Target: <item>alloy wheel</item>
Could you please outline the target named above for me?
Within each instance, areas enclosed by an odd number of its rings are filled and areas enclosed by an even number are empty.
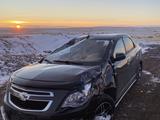
[[[107,102],[105,102],[101,104],[97,107],[95,114],[94,120],[111,120],[112,118],[112,106]]]

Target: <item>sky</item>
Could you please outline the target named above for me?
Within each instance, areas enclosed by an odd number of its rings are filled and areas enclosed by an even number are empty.
[[[102,26],[160,26],[160,0],[0,0],[0,27],[57,27],[81,27]]]

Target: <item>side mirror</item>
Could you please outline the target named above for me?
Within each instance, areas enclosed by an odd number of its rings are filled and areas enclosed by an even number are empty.
[[[113,60],[118,61],[120,61],[125,59],[126,57],[127,56],[123,53],[117,53],[116,56],[117,57]]]

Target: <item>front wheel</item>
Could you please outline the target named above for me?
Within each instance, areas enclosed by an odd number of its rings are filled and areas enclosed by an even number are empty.
[[[100,104],[96,107],[96,109],[94,113],[93,120],[112,120],[113,119],[114,107],[114,102],[112,98],[108,97],[102,97],[99,101],[102,103],[98,103]]]
[[[111,112],[113,108],[112,107],[110,104],[111,103],[105,102],[101,104],[97,107],[95,117],[94,115],[94,120],[112,120],[112,112]]]

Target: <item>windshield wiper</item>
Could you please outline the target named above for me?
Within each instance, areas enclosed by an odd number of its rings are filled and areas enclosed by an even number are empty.
[[[71,61],[65,61],[57,60],[52,61],[54,62],[61,63],[70,64],[83,65],[83,63]]]
[[[53,62],[47,59],[45,59],[43,60],[49,63],[52,64]]]

